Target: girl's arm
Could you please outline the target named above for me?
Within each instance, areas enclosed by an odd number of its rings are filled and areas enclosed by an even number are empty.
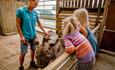
[[[80,31],[86,38],[88,34],[88,33],[86,29],[86,28],[81,25],[80,26]]]
[[[73,53],[75,51],[75,47],[69,39],[64,39],[64,43],[66,52],[71,53]]]

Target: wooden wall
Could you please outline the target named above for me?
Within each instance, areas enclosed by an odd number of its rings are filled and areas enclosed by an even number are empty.
[[[5,34],[6,35],[11,34],[16,32],[16,23],[15,18],[16,20],[15,15],[16,6],[15,8],[16,2],[15,0],[0,0],[0,20],[1,18],[0,24],[1,34]]]
[[[16,1],[16,8],[18,8],[22,6],[26,5],[26,2],[18,1]]]
[[[62,35],[62,20],[67,17],[72,15],[75,10],[79,8],[86,8],[87,9],[89,14],[90,28],[93,29],[97,26],[97,25],[102,23],[103,13],[105,2],[107,0],[57,0],[57,2],[56,7],[57,5],[56,12],[56,30],[60,38]]]
[[[107,27],[106,28],[105,27],[104,32],[101,43],[101,48],[107,50],[114,52],[115,52],[115,0],[109,0],[106,12],[105,15],[107,16],[104,17],[105,21],[105,25],[103,25]]]

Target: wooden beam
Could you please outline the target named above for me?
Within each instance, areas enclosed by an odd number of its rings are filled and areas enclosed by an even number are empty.
[[[63,54],[50,64],[42,70],[56,70],[56,68],[60,65],[69,57],[70,57],[70,54],[66,52],[63,53]]]
[[[108,51],[103,49],[100,49],[101,52],[112,56],[115,56],[115,52]]]

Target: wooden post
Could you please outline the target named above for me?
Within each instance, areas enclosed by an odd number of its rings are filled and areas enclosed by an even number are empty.
[[[16,33],[16,23],[15,18],[16,20],[15,15],[16,6],[15,8],[16,1],[14,0],[0,0],[0,19],[1,19],[0,23],[1,29],[0,27],[1,31],[1,34],[10,35],[8,34]]]
[[[59,17],[59,13],[60,9],[59,10],[60,5],[59,7],[60,3],[59,5],[59,0],[57,0],[56,3],[56,32],[58,35],[59,37],[60,29],[60,24],[59,19],[60,21]]]
[[[102,24],[100,26],[100,34],[99,39],[100,37],[99,42],[99,47],[100,45],[103,37],[105,26],[106,21],[108,12],[108,7],[110,3],[110,0],[106,0],[104,11],[103,16],[104,17],[102,21]]]

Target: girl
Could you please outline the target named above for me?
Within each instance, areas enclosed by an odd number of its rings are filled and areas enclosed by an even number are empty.
[[[95,35],[92,33],[90,27],[89,29],[89,24],[88,11],[87,10],[82,8],[83,9],[78,9],[74,11],[74,16],[77,17],[81,24],[87,31],[87,36],[86,36],[89,41],[91,44],[95,53],[95,56],[98,51],[97,42]],[[81,33],[82,33],[82,32],[81,31]]]
[[[65,50],[69,53],[73,53],[74,52],[78,60],[77,65],[78,65],[76,70],[94,70],[95,61],[95,57],[94,52],[91,45],[84,35],[83,36],[80,32],[81,28],[78,19],[77,21],[77,17],[69,17],[65,19],[64,18],[63,23],[65,25],[66,23],[66,26],[64,26],[63,27],[63,34],[64,40]]]

